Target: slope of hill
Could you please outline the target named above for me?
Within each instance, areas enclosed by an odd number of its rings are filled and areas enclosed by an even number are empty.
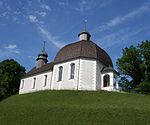
[[[106,92],[100,91],[102,92],[76,91],[40,91],[42,92],[30,93],[32,94],[16,95],[11,97],[1,102],[0,103],[0,125],[150,125],[150,96],[135,94],[122,93]]]

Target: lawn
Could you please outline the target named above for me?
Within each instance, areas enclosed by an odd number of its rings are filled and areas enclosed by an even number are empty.
[[[125,93],[107,92],[101,91],[97,92],[85,91],[42,91],[28,94],[20,95],[16,95],[8,98],[0,102],[0,125],[150,125],[150,96],[146,95]]]

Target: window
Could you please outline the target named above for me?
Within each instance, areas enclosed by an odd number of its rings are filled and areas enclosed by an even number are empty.
[[[73,63],[69,66],[71,67],[70,70],[70,79],[74,79],[75,69],[75,64]]]
[[[113,86],[116,88],[117,79],[114,75],[113,82]]]
[[[35,81],[33,81],[33,85],[32,89],[34,89],[35,88],[36,78],[32,79]]]
[[[22,90],[24,86],[24,80],[22,80],[21,87]]]
[[[46,86],[47,80],[47,75],[45,75],[44,84],[44,86]]]
[[[103,87],[107,87],[110,86],[110,76],[107,74],[106,74],[103,79]]]
[[[58,81],[62,81],[62,77],[63,67],[61,65],[59,68],[58,77]]]

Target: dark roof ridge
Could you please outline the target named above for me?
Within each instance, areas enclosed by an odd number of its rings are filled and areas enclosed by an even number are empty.
[[[51,62],[47,64],[46,64],[39,68],[34,67],[21,78],[25,78],[31,76],[36,75],[40,73],[48,71],[52,71],[53,69],[53,64],[55,63]]]

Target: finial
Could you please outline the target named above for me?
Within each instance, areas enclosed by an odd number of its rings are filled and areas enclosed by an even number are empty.
[[[84,31],[87,31],[87,20],[84,20]]]
[[[46,41],[43,41],[43,51],[45,51],[45,45]]]

